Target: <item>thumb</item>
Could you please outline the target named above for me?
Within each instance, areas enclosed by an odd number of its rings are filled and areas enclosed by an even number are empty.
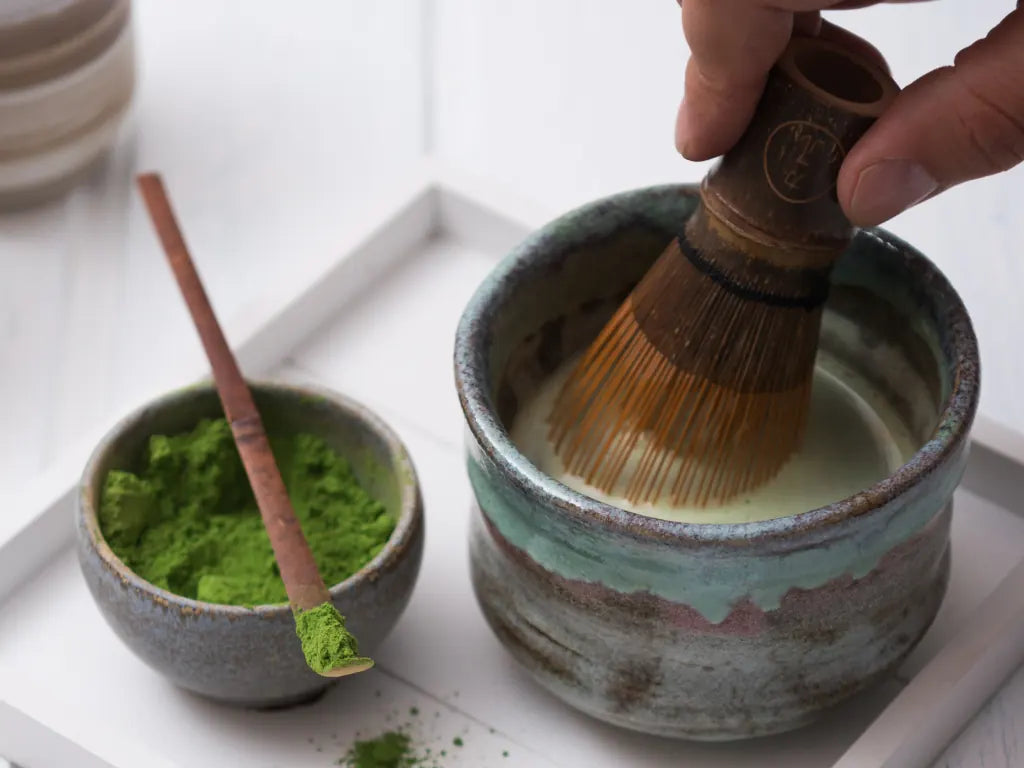
[[[1007,170],[1024,160],[1024,8],[1018,7],[983,39],[957,54],[953,66],[934,71],[908,86],[850,152],[843,165],[838,182],[838,197],[852,223],[861,226],[877,225],[924,200],[956,184]]]

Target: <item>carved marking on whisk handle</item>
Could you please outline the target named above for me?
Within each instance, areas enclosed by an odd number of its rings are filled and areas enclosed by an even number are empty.
[[[839,138],[826,128],[813,122],[805,120],[793,120],[781,124],[772,131],[765,144],[763,155],[764,174],[771,189],[780,199],[793,204],[803,204],[813,202],[828,194],[834,189],[837,177],[846,152]]]

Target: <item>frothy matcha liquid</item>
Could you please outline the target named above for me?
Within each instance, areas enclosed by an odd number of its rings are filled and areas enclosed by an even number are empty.
[[[913,454],[915,447],[907,428],[886,403],[848,370],[839,371],[839,366],[820,356],[815,373],[809,422],[802,447],[773,480],[747,495],[738,496],[720,506],[700,508],[673,505],[668,498],[656,504],[634,505],[622,498],[629,466],[615,492],[606,494],[567,471],[548,437],[548,418],[554,402],[575,361],[571,359],[550,377],[518,413],[511,432],[514,443],[539,469],[577,491],[620,508],[655,517],[694,523],[735,523],[769,519],[795,514],[826,505],[865,489],[892,473]],[[628,462],[638,462],[646,444],[641,439]]]

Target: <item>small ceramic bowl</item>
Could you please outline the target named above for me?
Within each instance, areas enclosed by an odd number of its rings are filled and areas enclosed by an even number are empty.
[[[891,672],[917,643],[937,613],[948,582],[951,498],[965,468],[967,440],[979,396],[978,350],[969,317],[953,288],[924,256],[883,230],[862,231],[836,267],[820,345],[872,384],[913,434],[917,450],[907,463],[875,485],[827,506],[757,523],[691,524],[644,517],[588,498],[541,472],[511,442],[508,431],[519,407],[560,363],[585,347],[695,209],[698,190],[689,186],[663,186],[616,195],[570,212],[529,237],[490,276],[471,300],[456,334],[456,383],[468,426],[468,470],[476,502],[470,535],[471,575],[480,606],[495,635],[540,684],[586,714],[636,731],[701,740],[737,739],[794,729]]]
[[[104,478],[111,469],[130,469],[137,465],[151,434],[172,434],[193,428],[203,418],[224,415],[214,387],[204,386],[169,393],[132,414],[115,426],[95,449],[84,472],[77,501],[76,518],[78,556],[84,577],[99,609],[120,639],[144,662],[178,686],[219,701],[249,707],[274,707],[298,703],[321,694],[332,681],[313,673],[305,663],[289,607],[282,605],[247,608],[206,603],[178,596],[148,583],[127,568],[105,542],[97,521],[97,508]],[[334,602],[359,642],[361,652],[371,656],[404,611],[418,577],[424,540],[424,522],[419,481],[406,448],[390,428],[366,408],[341,395],[318,389],[266,383],[252,383],[253,395],[269,434],[308,432],[319,436],[350,462],[361,483],[397,517],[396,529],[382,551],[356,574],[329,589]]]

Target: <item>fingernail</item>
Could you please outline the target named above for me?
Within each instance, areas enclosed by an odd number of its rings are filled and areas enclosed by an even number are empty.
[[[677,115],[675,135],[675,142],[677,151],[685,157],[687,156],[687,144],[690,138],[689,133],[687,105],[685,99],[680,104]]]
[[[892,159],[875,162],[860,172],[851,198],[850,211],[851,218],[856,224],[867,225],[880,224],[922,201],[937,190],[938,182],[920,165],[910,160]]]

